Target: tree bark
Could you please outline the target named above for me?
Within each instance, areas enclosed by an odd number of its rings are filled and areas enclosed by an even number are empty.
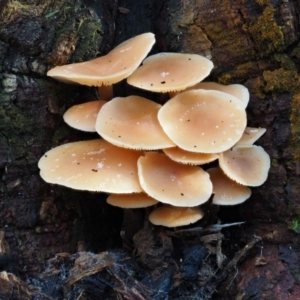
[[[2,179],[0,185],[0,233],[1,256],[5,258],[0,268],[23,278],[40,273],[46,260],[61,252],[75,253],[80,250],[99,252],[112,247],[122,247],[119,235],[122,219],[122,211],[105,205],[105,195],[80,192],[46,184],[39,177],[37,163],[42,154],[52,147],[70,141],[95,138],[93,134],[84,134],[68,128],[62,121],[62,114],[69,106],[97,98],[96,89],[62,84],[46,77],[46,71],[53,66],[87,60],[106,53],[115,45],[140,33],[150,31],[155,33],[157,42],[152,52],[172,51],[202,54],[211,59],[215,66],[209,80],[225,84],[240,83],[248,86],[251,96],[247,110],[248,126],[266,128],[267,132],[258,142],[271,155],[272,165],[267,182],[263,186],[252,189],[252,197],[240,206],[219,209],[218,213],[207,218],[207,223],[219,219],[222,223],[246,221],[241,227],[224,230],[223,253],[231,258],[257,235],[263,240],[258,245],[254,246],[221,283],[214,297],[218,299],[300,299],[299,280],[300,186],[298,177],[300,172],[299,150],[300,116],[300,79],[298,71],[300,57],[299,34],[299,2],[291,0],[270,1],[266,0],[246,1],[237,0],[213,1],[192,0],[146,1],[125,0],[115,1],[78,0],[2,1],[0,3],[0,68],[1,74],[0,109],[0,171]]]

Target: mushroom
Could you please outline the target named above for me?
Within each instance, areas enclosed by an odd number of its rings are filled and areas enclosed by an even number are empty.
[[[262,147],[253,145],[248,146],[236,146],[231,149],[219,154],[219,163],[220,167],[227,176],[233,180],[243,185],[250,186],[258,186],[262,184],[266,181],[268,174],[270,166],[270,156],[266,153]]]
[[[94,140],[75,142],[62,145],[52,149],[45,154],[39,161],[38,165],[40,169],[40,175],[48,183],[58,184],[75,189],[91,191],[100,191],[110,193],[133,193],[142,191],[138,178],[137,169],[137,160],[142,155],[142,151],[136,151],[117,147],[101,139]]]
[[[120,97],[114,98],[103,106],[98,115],[96,123],[96,130],[102,137],[111,143],[118,146],[133,149],[140,149],[151,150],[176,146],[165,133],[159,123],[157,117],[158,112],[161,106],[153,101],[137,96],[129,96],[124,98]]]
[[[257,141],[266,131],[266,129],[264,128],[260,128],[246,127],[246,128],[241,138],[235,145],[236,146],[246,146],[251,145]]]
[[[89,132],[94,132],[96,131],[95,127],[96,121],[97,116],[101,108],[107,101],[101,100],[95,100],[97,101],[92,101],[81,104],[75,105],[70,108],[64,113],[63,117],[65,122],[70,126],[76,129]]]
[[[203,218],[204,214],[203,210],[199,207],[177,207],[169,205],[162,205],[154,210],[150,213],[149,218],[150,222],[155,225],[159,225],[167,227],[174,227],[188,225],[194,223]]]
[[[142,189],[149,195],[158,201],[180,207],[190,207],[199,205],[207,201],[210,197],[212,193],[212,184],[209,178],[209,174],[199,167],[180,164],[173,161],[164,154],[156,152],[149,152],[142,156],[138,160],[138,175]]]
[[[158,201],[154,199],[142,191],[141,193],[123,194],[110,194],[107,199],[107,203],[111,205],[123,208],[142,208],[154,205],[158,203]]]
[[[141,63],[151,49],[156,40],[152,33],[144,33],[128,40],[119,45],[106,55],[86,62],[76,63],[62,66],[58,66],[48,71],[47,75],[64,82],[69,83],[78,83],[83,85],[100,87],[100,95],[102,99],[112,98],[112,91],[108,92],[108,96],[101,95],[101,86],[109,86],[111,90],[112,84],[119,82],[130,75]],[[107,92],[104,87],[105,94]]]
[[[175,161],[180,163],[194,165],[200,165],[209,163],[219,158],[218,154],[214,153],[210,154],[211,153],[199,153],[187,151],[182,149],[178,147],[174,147],[170,148],[162,149],[165,154],[170,158]]]
[[[213,198],[212,203],[218,205],[234,205],[239,204],[243,202],[248,199],[251,195],[251,190],[249,187],[241,185],[227,177],[219,167],[214,167],[216,168],[211,168],[206,171],[210,174],[210,178],[213,184],[213,194],[214,194]]]
[[[209,90],[191,90],[177,95],[162,106],[158,114],[158,119],[164,131],[177,146],[187,151],[205,153],[217,153],[225,151],[231,147],[241,138],[246,126],[246,113],[240,100],[228,94],[222,92]]]
[[[179,91],[191,86],[204,79],[211,71],[213,67],[213,63],[205,57],[194,54],[170,53],[161,53],[150,56],[143,61],[143,65],[141,66],[127,78],[127,82],[131,85],[143,89],[155,92],[162,92]]]

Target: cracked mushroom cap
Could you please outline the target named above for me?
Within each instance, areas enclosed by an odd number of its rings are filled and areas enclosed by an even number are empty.
[[[120,81],[129,76],[140,64],[152,47],[155,42],[154,34],[150,33],[144,33],[128,40],[119,45],[106,55],[86,62],[77,63],[66,65],[56,67],[48,71],[47,75],[63,82],[70,83],[77,83],[89,86],[94,86],[111,85]]]
[[[162,205],[154,210],[150,213],[149,218],[150,222],[155,225],[159,225],[167,227],[174,227],[188,225],[194,223],[203,218],[204,214],[203,210],[199,207],[177,207],[169,205]]]
[[[210,197],[212,193],[212,184],[209,178],[209,174],[199,167],[180,164],[173,161],[164,154],[155,152],[149,152],[138,159],[138,175],[142,189],[149,195],[158,201],[180,207],[190,207],[199,205],[207,201]]]
[[[89,132],[94,132],[96,131],[95,127],[96,121],[97,116],[101,108],[107,101],[101,100],[95,100],[97,101],[92,101],[76,105],[73,106],[66,111],[63,116],[65,122],[70,126],[76,129]]]
[[[158,203],[158,201],[154,199],[145,193],[141,192],[143,193],[122,194],[113,194],[109,195],[107,199],[107,203],[111,205],[123,208],[127,208],[131,209],[136,208],[142,208],[150,206],[152,206]]]
[[[260,128],[246,127],[246,128],[241,138],[235,145],[236,146],[249,146],[256,142],[266,131],[266,129],[264,128]]]
[[[117,147],[100,138],[96,140],[82,141],[65,144],[52,149],[44,154],[44,155],[39,161],[38,165],[40,169],[40,175],[46,182],[61,185],[78,190],[99,191],[110,193],[126,193],[141,192],[142,190],[139,183],[137,171],[137,160],[142,154],[142,152]]]
[[[270,167],[270,158],[263,148],[259,146],[252,145],[250,146],[237,146],[220,154],[219,159],[219,166],[228,177],[237,182],[243,185],[255,187],[261,185],[266,181]]]
[[[192,165],[200,165],[209,163],[219,158],[218,154],[212,153],[213,154],[207,153],[199,153],[187,151],[182,149],[178,147],[173,147],[171,148],[163,149],[163,151],[168,157],[177,162],[180,163]]]
[[[124,98],[120,97],[114,98],[103,106],[98,115],[96,125],[96,131],[105,139],[111,143],[118,146],[133,149],[138,149],[153,150],[176,146],[165,133],[158,121],[157,115],[161,105],[142,97],[136,96],[129,96]]]
[[[232,96],[223,92],[208,90],[191,90],[177,95],[162,106],[158,114],[158,119],[165,132],[174,143],[179,147],[187,151],[205,153],[217,153],[225,151],[234,145],[241,137],[246,127],[247,122],[245,109],[239,100]]]
[[[239,184],[227,177],[219,167],[211,168],[206,171],[210,174],[211,180],[213,184],[213,194],[214,194],[212,203],[218,205],[234,205],[242,203],[246,200],[251,196],[251,190],[249,187]]]
[[[139,88],[155,92],[162,92],[179,91],[193,85],[207,77],[213,68],[213,63],[208,59],[202,56],[194,54],[170,53],[161,53],[150,56],[143,61],[143,65],[138,68],[133,74],[129,76],[127,80],[128,84],[132,85]]]

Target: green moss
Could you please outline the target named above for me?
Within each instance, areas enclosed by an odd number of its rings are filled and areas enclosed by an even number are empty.
[[[299,94],[295,94],[291,103],[291,112],[290,116],[291,134],[290,142],[289,143],[289,147],[293,155],[293,161],[295,162],[299,162],[300,160],[300,154],[299,150],[300,142],[300,94],[298,93]]]

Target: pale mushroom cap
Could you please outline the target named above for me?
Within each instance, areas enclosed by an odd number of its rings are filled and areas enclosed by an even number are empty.
[[[127,80],[129,84],[142,89],[157,92],[162,92],[179,91],[193,85],[207,77],[213,68],[213,63],[205,57],[194,54],[170,53],[160,53],[147,58],[143,61],[143,65],[136,70]]]
[[[174,227],[188,225],[194,223],[203,218],[204,214],[203,210],[199,207],[177,207],[169,205],[162,205],[150,213],[149,218],[150,222],[155,225],[159,225],[167,227]]]
[[[111,205],[123,208],[142,208],[154,205],[158,203],[159,202],[148,195],[142,192],[143,193],[123,194],[113,194],[109,195],[107,199],[107,203]]]
[[[118,146],[133,149],[140,149],[151,150],[176,146],[165,133],[158,121],[157,116],[159,109],[162,106],[152,101],[138,96],[129,96],[124,98],[118,97],[113,99],[103,106],[98,115],[96,125],[96,131],[105,139],[111,143]]]
[[[270,159],[269,155],[265,152],[263,148],[259,146],[251,145],[253,146],[237,146],[220,154],[219,159],[219,163],[220,167],[227,176],[233,180],[243,185],[252,186],[258,186],[262,184],[266,181],[268,174],[270,166]]]
[[[47,182],[57,184],[80,190],[95,191],[100,191],[110,193],[130,193],[142,191],[138,180],[137,167],[137,161],[143,152],[120,148],[110,144],[106,141],[101,139],[84,141],[70,143],[59,146],[48,151],[39,161],[38,165],[40,169],[40,176]]]
[[[239,84],[223,85],[218,83],[212,82],[200,82],[195,85],[191,87],[187,88],[187,90],[195,89],[214,90],[226,93],[231,95],[235,97],[240,100],[241,100],[242,103],[244,108],[246,108],[248,104],[250,97],[249,90],[243,85]]]
[[[264,128],[260,128],[246,127],[246,128],[241,138],[235,145],[236,146],[247,146],[251,145],[257,141],[266,131],[266,129]]]
[[[227,177],[219,167],[211,168],[206,171],[210,174],[210,178],[213,184],[213,194],[214,194],[212,203],[218,205],[234,205],[242,203],[246,200],[251,196],[251,190],[249,187],[241,185]]]
[[[138,159],[138,176],[143,190],[153,198],[161,202],[181,207],[190,207],[199,205],[207,201],[210,197],[212,193],[212,184],[209,178],[209,174],[199,167],[180,164],[173,161],[164,154],[153,152],[149,152],[142,156]]]
[[[130,75],[141,63],[151,49],[156,40],[152,33],[144,33],[128,40],[119,45],[106,55],[86,62],[77,63],[56,67],[48,71],[47,75],[64,82],[71,83],[78,83],[83,85],[92,86],[110,85],[120,81]]]
[[[246,113],[240,101],[234,97],[228,94],[222,92],[209,90],[192,90],[179,94],[171,99],[159,109],[158,119],[163,129],[173,142],[179,147],[187,151],[205,153],[218,153],[226,150],[233,146],[241,137],[246,127]]]
[[[177,162],[185,164],[196,165],[200,165],[209,163],[219,158],[218,154],[214,153],[210,154],[211,153],[199,153],[187,151],[182,149],[178,147],[173,147],[171,148],[163,149],[163,151],[168,157]]]
[[[96,121],[97,116],[101,108],[107,101],[101,100],[95,100],[97,101],[92,101],[76,105],[73,106],[66,111],[63,116],[65,122],[70,126],[76,129],[89,132],[94,132],[96,131],[95,127]]]

